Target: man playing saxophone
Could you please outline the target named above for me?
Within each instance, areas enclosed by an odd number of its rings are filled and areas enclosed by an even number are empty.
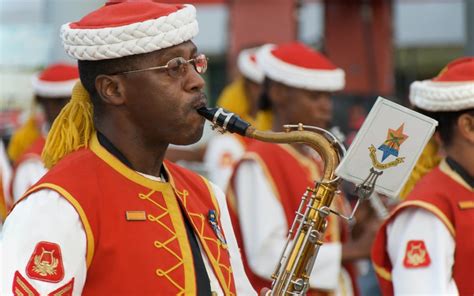
[[[195,143],[202,136],[204,120],[196,111],[207,103],[203,90],[206,83],[201,76],[207,69],[207,59],[191,40],[198,32],[195,7],[191,5],[165,4],[150,0],[111,0],[78,21],[62,25],[61,35],[66,52],[78,61],[81,83],[76,84],[70,101],[55,120],[43,150],[44,163],[51,169],[15,206],[4,223],[1,256],[0,295],[228,295],[256,295],[245,275],[222,191],[199,175],[164,159],[169,144],[184,145]]]
[[[270,287],[270,278],[275,270],[286,241],[286,237],[305,189],[321,177],[322,161],[319,155],[300,145],[274,144],[255,142],[248,147],[246,153],[234,172],[228,192],[228,196],[237,236],[240,241],[248,276],[257,291],[264,287]],[[274,116],[272,130],[281,132],[283,124],[294,124],[301,123],[328,129],[331,118],[332,106],[330,93],[344,88],[344,70],[337,68],[334,64],[321,54],[300,43],[291,43],[276,46],[268,45],[259,52],[257,58],[265,74],[264,91],[262,98],[262,107],[272,110]],[[310,294],[335,292],[339,294],[356,295],[352,266],[344,264],[352,260],[369,256],[370,247],[375,230],[367,231],[356,241],[350,241],[345,223],[340,223],[336,217],[330,214],[323,247],[319,251],[313,274],[310,279]],[[334,199],[339,211],[345,206],[343,197],[339,196]]]

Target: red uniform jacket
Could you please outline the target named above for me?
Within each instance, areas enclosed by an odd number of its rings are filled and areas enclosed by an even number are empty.
[[[439,218],[446,226],[449,231],[452,235],[455,242],[455,253],[453,273],[453,277],[460,295],[470,295],[474,294],[474,285],[472,267],[474,260],[474,192],[470,190],[455,180],[455,178],[459,178],[453,171],[448,168],[441,170],[439,166],[421,179],[405,201],[398,206],[387,220],[382,226],[375,239],[372,251],[372,258],[381,288],[384,295],[393,295],[393,288],[391,278],[392,265],[386,249],[387,238],[386,233],[387,225],[400,213],[405,209],[412,207],[418,207],[429,211]],[[443,168],[448,166],[442,163]]]
[[[223,290],[226,295],[235,295],[235,284],[226,243],[218,238],[208,219],[209,210],[215,210],[217,214],[217,222],[220,226],[218,204],[207,181],[199,175],[168,162],[164,162],[169,179],[168,184],[148,179],[127,167],[102,147],[95,136],[91,141],[89,149],[81,149],[68,155],[55,166],[30,190],[28,194],[44,188],[55,190],[65,198],[77,211],[81,219],[87,238],[87,277],[82,295],[194,295],[196,291],[195,274],[192,254],[189,244],[182,213],[186,214]]]

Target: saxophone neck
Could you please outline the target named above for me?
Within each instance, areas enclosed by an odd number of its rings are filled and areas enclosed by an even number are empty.
[[[324,161],[325,168],[323,177],[326,181],[335,179],[334,171],[345,153],[345,147],[332,134],[325,130],[317,127],[305,126],[301,124],[297,125],[286,125],[284,132],[261,131],[256,129],[238,116],[221,108],[212,108],[204,107],[199,109],[198,113],[213,123],[214,128],[218,128],[222,132],[227,132],[236,133],[241,135],[247,137],[266,142],[279,143],[289,143],[287,144],[301,143],[307,145],[316,151],[321,156]]]
[[[324,162],[324,169],[323,180],[327,181],[335,179],[335,170],[342,158],[346,149],[338,147],[338,144],[341,145],[334,137],[334,141],[326,137],[324,133],[315,132],[310,130],[305,130],[301,129],[302,124],[298,126],[301,127],[296,130],[287,129],[287,130],[283,132],[261,131],[251,127],[247,131],[247,137],[266,142],[276,143],[297,144],[303,144],[314,150],[320,155]],[[299,127],[295,125],[289,127]]]

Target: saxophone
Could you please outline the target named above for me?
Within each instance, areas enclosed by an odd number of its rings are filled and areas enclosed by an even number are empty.
[[[278,266],[272,276],[273,280],[270,295],[305,295],[309,288],[309,278],[320,247],[323,243],[324,234],[328,223],[326,218],[330,213],[339,214],[330,209],[331,204],[338,191],[339,178],[334,173],[345,152],[344,146],[330,133],[320,128],[301,125],[284,125],[285,131],[281,132],[261,131],[256,129],[236,115],[227,112],[220,108],[204,108],[198,109],[199,114],[212,122],[214,127],[221,132],[229,132],[266,142],[281,143],[304,143],[319,153],[324,161],[324,173],[322,179],[315,182],[314,187],[308,187],[303,195],[294,220],[289,231],[286,244],[282,252]]]

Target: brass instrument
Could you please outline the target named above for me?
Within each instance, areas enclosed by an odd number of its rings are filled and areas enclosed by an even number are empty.
[[[305,295],[309,288],[309,278],[320,247],[323,243],[324,233],[327,227],[327,216],[332,213],[342,216],[330,209],[331,204],[338,191],[339,178],[334,173],[345,152],[344,146],[331,134],[323,129],[301,125],[285,125],[285,132],[259,131],[232,113],[227,113],[221,108],[202,108],[197,111],[207,119],[213,122],[214,126],[222,132],[234,132],[247,137],[267,142],[280,143],[304,143],[318,152],[324,161],[324,172],[322,180],[316,181],[313,187],[308,187],[303,195],[287,237],[287,241],[276,270],[272,276],[273,280],[271,295]]]

